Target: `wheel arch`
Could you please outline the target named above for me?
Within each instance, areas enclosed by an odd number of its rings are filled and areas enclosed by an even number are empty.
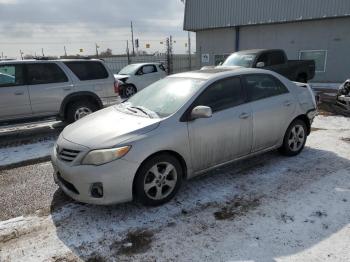
[[[79,91],[81,92],[76,92],[68,95],[66,96],[61,104],[59,115],[64,120],[67,114],[67,110],[69,105],[74,102],[79,101],[86,99],[91,101],[91,102],[95,103],[98,108],[99,109],[103,108],[103,104],[101,100],[95,93],[87,91]]]
[[[132,189],[132,194],[134,198],[135,196],[135,184],[136,176],[138,173],[141,167],[150,159],[156,156],[161,155],[167,154],[172,156],[176,158],[180,163],[182,168],[183,174],[183,179],[187,179],[188,172],[187,168],[187,164],[184,158],[177,152],[173,150],[163,150],[154,153],[147,157],[139,166],[136,172],[133,180]]]
[[[311,123],[308,117],[306,116],[308,115],[302,114],[300,115],[293,119],[294,120],[290,123],[292,123],[296,120],[300,120],[304,122],[306,124],[307,130],[307,134],[308,136],[311,132]]]

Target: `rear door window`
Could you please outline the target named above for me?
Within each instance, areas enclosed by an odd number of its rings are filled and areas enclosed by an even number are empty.
[[[23,67],[22,65],[0,65],[0,87],[18,86],[24,84],[24,80]]]
[[[247,75],[243,76],[243,78],[248,89],[250,100],[251,101],[261,100],[262,99],[279,95],[284,94],[289,92],[287,88],[276,78],[270,75],[264,74],[256,74],[252,75]]]
[[[27,76],[28,84],[31,85],[45,84],[56,83],[68,82],[68,78],[67,77],[63,71],[57,64],[53,63],[38,63],[34,64],[26,64],[27,70]]]
[[[241,80],[239,77],[233,77],[221,80],[214,83],[207,88],[200,96],[196,101],[195,106],[199,106],[199,105],[212,107],[211,108],[213,112],[217,112],[223,110],[243,104],[245,102],[245,98],[244,93],[242,89]]]
[[[65,65],[77,76],[79,80],[83,81],[92,80],[105,79],[109,77],[108,71],[106,69],[103,64],[97,61],[71,61],[69,62],[64,62]]]

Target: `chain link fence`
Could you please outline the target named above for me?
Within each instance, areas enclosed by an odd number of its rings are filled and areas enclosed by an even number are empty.
[[[168,74],[171,74],[183,72],[199,69],[199,66],[197,66],[196,56],[191,54],[191,60],[188,54],[173,54],[169,56],[165,54],[160,54],[158,55],[151,55],[129,56],[131,57],[123,56],[118,56],[102,58],[110,70],[116,75],[121,69],[129,64],[140,63],[149,63],[154,62],[163,64],[167,70]]]

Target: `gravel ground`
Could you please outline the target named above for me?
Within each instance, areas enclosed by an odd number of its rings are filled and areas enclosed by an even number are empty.
[[[0,196],[1,202],[0,217],[0,221],[19,216],[33,213],[38,210],[41,210],[49,213],[51,206],[58,206],[67,201],[68,199],[58,188],[56,184],[54,183],[52,175],[53,171],[51,164],[47,161],[46,163],[31,165],[9,170],[0,171]],[[56,191],[56,203],[52,204],[53,197]]]
[[[5,199],[4,217],[13,219],[0,222],[0,261],[218,261],[350,261],[350,142],[350,120],[345,118],[319,117],[314,124],[314,131],[308,139],[307,146],[301,155],[293,158],[287,158],[273,152],[226,167],[186,183],[174,200],[164,206],[153,208],[146,208],[134,203],[105,207],[78,204],[65,199],[52,182],[51,169],[49,163],[3,171],[0,176],[1,184],[1,199]],[[21,197],[11,196],[13,190],[20,193]],[[33,215],[20,217],[25,213]],[[11,175],[20,177],[11,179]],[[34,203],[27,207],[29,201]]]

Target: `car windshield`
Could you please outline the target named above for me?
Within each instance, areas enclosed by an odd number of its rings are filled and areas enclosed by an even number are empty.
[[[241,54],[235,53],[228,57],[222,66],[238,66],[245,67],[249,68],[252,67],[254,59],[255,59],[255,55],[251,54]]]
[[[121,75],[129,75],[133,73],[138,69],[139,65],[133,64],[131,65],[129,65],[125,67],[122,69],[121,70],[119,73]]]
[[[163,118],[171,115],[183,106],[195,93],[204,80],[170,77],[158,81],[147,87],[119,106],[120,109],[125,108],[135,112],[140,111],[152,118],[158,117]]]

